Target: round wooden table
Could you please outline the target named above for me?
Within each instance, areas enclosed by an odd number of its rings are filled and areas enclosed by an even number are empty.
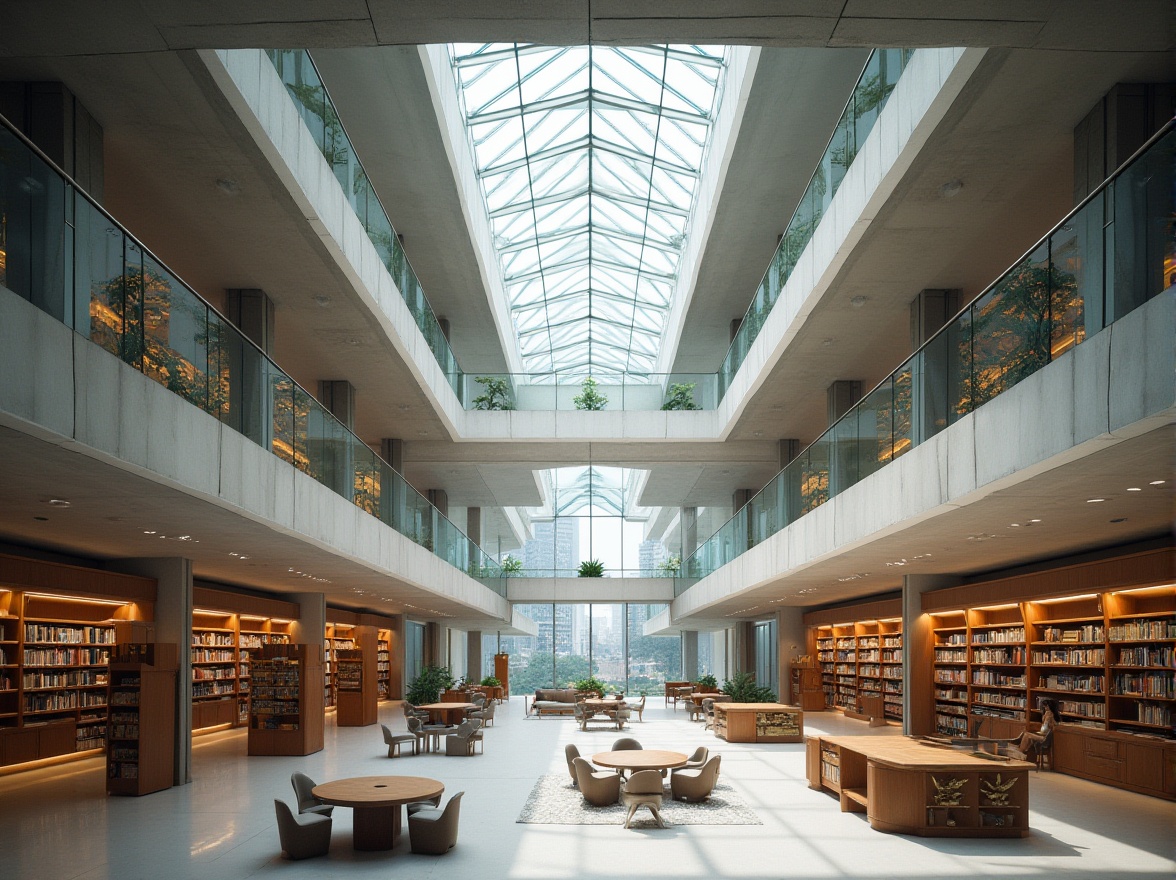
[[[641,749],[604,752],[593,755],[591,760],[596,765],[633,772],[649,769],[661,770],[680,767],[687,763],[688,756],[677,752],[661,750],[647,750]]]
[[[375,776],[343,779],[319,784],[312,789],[313,795],[327,804],[353,808],[353,849],[365,851],[391,850],[399,836],[401,828],[401,805],[438,797],[444,792],[444,785],[435,779],[409,776]]]
[[[458,703],[454,702],[442,702],[420,705],[415,708],[430,711],[430,723],[437,721],[447,724],[458,724],[464,719],[466,710],[476,708],[476,704],[467,702]]]

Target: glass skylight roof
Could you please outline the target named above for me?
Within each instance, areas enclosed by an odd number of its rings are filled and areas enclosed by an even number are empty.
[[[574,376],[653,371],[658,355],[702,165],[726,65],[723,47],[683,46],[608,47],[550,47],[521,44],[452,44],[449,49],[524,369],[529,373],[556,371]]]

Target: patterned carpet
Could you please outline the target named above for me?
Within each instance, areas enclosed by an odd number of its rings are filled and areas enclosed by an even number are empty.
[[[623,825],[627,808],[619,804],[607,807],[595,807],[588,804],[567,775],[543,775],[536,783],[516,822],[527,824],[552,824]],[[670,800],[669,786],[666,784],[661,814],[666,825],[736,825],[763,824],[758,817],[729,785],[719,782],[709,799],[701,803],[685,803]],[[650,812],[642,807],[637,813],[632,824],[636,828],[657,828]]]

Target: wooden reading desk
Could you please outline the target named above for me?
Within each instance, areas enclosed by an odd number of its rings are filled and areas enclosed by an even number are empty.
[[[799,707],[776,703],[751,703],[717,702],[713,704],[715,735],[729,742],[785,743],[792,742],[798,743],[803,741],[803,712]]]
[[[839,795],[842,812],[865,812],[872,827],[879,831],[941,837],[1023,837],[1028,831],[1028,772],[1034,764],[925,744],[906,737],[810,737],[806,739],[806,768],[810,787]]]

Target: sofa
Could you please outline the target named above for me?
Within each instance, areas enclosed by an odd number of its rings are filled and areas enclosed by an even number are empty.
[[[569,715],[573,714],[575,704],[579,698],[577,690],[573,688],[537,688],[528,709],[528,714],[532,713],[541,717],[545,715]]]

